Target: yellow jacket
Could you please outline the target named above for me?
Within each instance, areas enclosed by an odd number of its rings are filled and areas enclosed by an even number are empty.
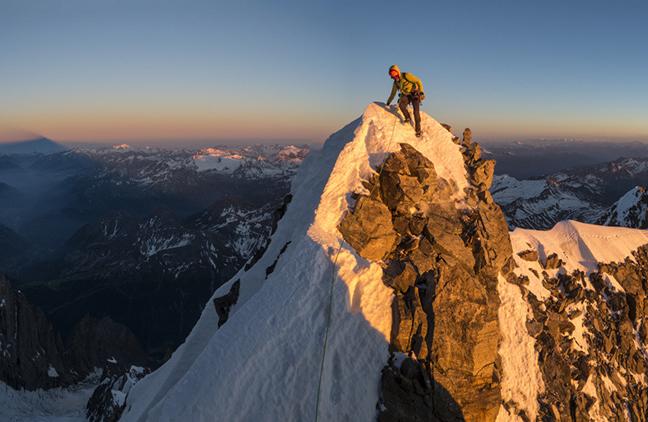
[[[386,104],[389,105],[394,98],[397,92],[400,91],[403,95],[407,95],[413,92],[423,92],[423,85],[420,79],[416,76],[410,73],[405,72],[401,73],[397,65],[390,66],[390,71],[393,69],[398,71],[400,75],[399,79],[394,81],[391,92]]]

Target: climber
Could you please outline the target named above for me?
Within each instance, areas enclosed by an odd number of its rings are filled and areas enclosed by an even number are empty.
[[[389,75],[394,80],[391,92],[386,104],[388,108],[396,93],[400,91],[398,105],[405,118],[404,123],[411,123],[411,118],[407,106],[412,103],[414,112],[415,128],[417,137],[422,136],[420,121],[420,104],[425,97],[421,80],[413,74],[405,72],[402,73],[397,65],[392,65],[389,69]]]

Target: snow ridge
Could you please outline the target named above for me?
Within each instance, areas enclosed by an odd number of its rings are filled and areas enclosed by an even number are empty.
[[[433,162],[438,174],[456,188],[453,199],[460,205],[468,183],[461,148],[452,141],[452,134],[423,112],[424,138],[416,138],[411,126],[401,124],[399,118],[378,104],[370,104],[361,117],[331,136],[320,151],[313,152],[306,159],[292,185],[293,199],[262,258],[248,271],[242,270],[215,292],[214,299],[226,295],[237,281],[240,288],[237,302],[232,306],[226,323],[218,328],[218,317],[210,300],[191,335],[166,364],[134,386],[127,400],[127,409],[122,421],[212,420],[216,417],[232,421],[311,420],[315,418],[316,396],[329,291],[333,282],[332,315],[321,389],[320,420],[370,420],[375,418],[381,370],[387,361],[391,321],[392,290],[382,284],[382,270],[379,265],[360,258],[350,246],[343,242],[337,226],[350,204],[352,193],[363,191],[362,181],[368,179],[388,154],[399,150],[402,142],[409,143]],[[333,263],[338,252],[337,265]]]
[[[518,252],[529,249],[537,249],[541,261],[546,260],[549,254],[556,253],[563,262],[563,266],[567,272],[578,270],[588,273],[598,270],[598,263],[625,261],[626,257],[632,260],[632,252],[648,242],[648,231],[626,228],[601,226],[568,220],[558,223],[550,230],[534,230],[517,228],[511,234],[511,240],[514,251]]]

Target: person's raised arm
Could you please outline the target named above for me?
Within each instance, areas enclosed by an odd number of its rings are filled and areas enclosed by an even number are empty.
[[[398,88],[396,82],[394,82],[392,88],[390,95],[387,101],[386,100],[386,105],[389,106],[389,105],[394,98],[398,90]]]

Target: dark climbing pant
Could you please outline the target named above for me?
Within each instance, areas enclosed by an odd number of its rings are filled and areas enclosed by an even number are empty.
[[[411,120],[410,114],[407,107],[410,103],[412,104],[414,113],[415,129],[417,133],[421,131],[420,122],[420,99],[418,95],[410,94],[406,95],[401,95],[399,102],[399,107],[404,116],[406,120]]]

